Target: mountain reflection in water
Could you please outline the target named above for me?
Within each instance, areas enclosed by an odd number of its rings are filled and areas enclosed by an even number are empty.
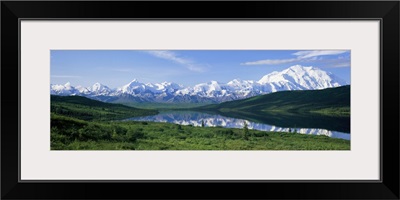
[[[229,128],[243,128],[244,122],[248,123],[248,128],[263,131],[290,132],[295,132],[301,134],[324,135],[329,137],[350,140],[350,136],[349,132],[350,128],[348,125],[348,132],[343,132],[335,130],[330,130],[330,126],[325,127],[322,122],[315,127],[306,121],[311,120],[314,122],[319,121],[312,118],[307,120],[303,115],[300,120],[296,118],[296,120],[283,117],[283,120],[296,121],[296,126],[290,125],[286,127],[277,126],[280,124],[287,125],[276,120],[276,115],[274,118],[274,125],[268,123],[268,119],[256,119],[252,120],[247,117],[245,119],[241,119],[236,116],[232,117],[223,116],[219,114],[206,113],[194,111],[163,111],[156,115],[125,119],[125,121],[143,121],[162,122],[186,125],[201,126],[203,120],[206,127],[215,127],[217,126]],[[347,120],[344,121],[340,118],[329,118],[326,124],[333,124],[342,123],[346,124]],[[305,122],[303,127],[301,121]]]

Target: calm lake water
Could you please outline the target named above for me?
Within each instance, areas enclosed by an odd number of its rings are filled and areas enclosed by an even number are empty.
[[[296,133],[303,134],[323,135],[335,138],[339,138],[347,140],[350,140],[350,125],[346,123],[351,119],[333,118],[326,118],[326,119],[319,117],[315,117],[295,116],[279,118],[275,116],[272,117],[273,120],[265,116],[253,119],[245,118],[247,119],[241,119],[237,117],[229,117],[218,114],[206,113],[194,111],[163,111],[156,115],[130,118],[125,120],[141,121],[164,122],[185,125],[201,126],[202,121],[204,121],[206,127],[212,127],[219,126],[229,128],[243,128],[244,122],[248,124],[249,129],[252,129],[264,131],[289,132],[289,128],[293,133],[296,129]],[[283,126],[277,126],[280,124],[285,125],[284,121],[296,121],[297,125]],[[337,123],[346,124],[345,127],[336,128],[336,126],[332,126],[332,124],[339,124]],[[331,129],[338,129],[342,131],[333,130]],[[282,122],[278,121],[282,118]],[[304,122],[303,127],[301,122]],[[271,124],[271,120],[274,124]]]

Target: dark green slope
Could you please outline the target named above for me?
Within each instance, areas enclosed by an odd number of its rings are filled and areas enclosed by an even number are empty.
[[[246,99],[227,102],[219,104],[205,106],[199,108],[206,110],[217,110],[221,112],[265,112],[269,113],[273,112],[296,113],[317,113],[325,115],[333,115],[350,116],[350,86],[343,86],[341,87],[324,89],[320,90],[286,91],[285,91],[262,95]]]
[[[77,118],[83,120],[106,120],[121,119],[131,117],[149,115],[157,114],[157,111],[153,110],[145,109],[140,109],[119,104],[106,103],[90,99],[85,97],[79,96],[59,96],[51,95],[51,112],[54,114]]]

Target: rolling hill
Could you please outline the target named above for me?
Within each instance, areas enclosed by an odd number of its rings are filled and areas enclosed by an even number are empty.
[[[91,121],[94,120],[111,120],[132,117],[140,116],[157,114],[158,112],[154,110],[144,109],[140,109],[119,104],[115,104],[102,102],[90,99],[85,97],[79,96],[59,96],[51,95],[51,113],[64,116],[77,118],[78,119]]]
[[[297,114],[304,113],[316,113],[324,115],[331,115],[350,116],[350,85],[345,86],[318,90],[282,91],[264,95],[262,95],[245,99],[204,106],[198,108],[204,110],[217,110],[220,112],[240,112],[263,113],[293,113]]]

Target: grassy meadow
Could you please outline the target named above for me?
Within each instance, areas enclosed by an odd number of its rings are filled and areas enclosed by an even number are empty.
[[[167,123],[145,122],[128,121],[120,122],[101,121],[93,122],[52,114],[51,119],[51,149],[54,150],[350,150],[350,141],[322,136],[308,135],[293,133],[269,132],[245,129],[240,129],[216,127],[202,127],[186,126]]]

